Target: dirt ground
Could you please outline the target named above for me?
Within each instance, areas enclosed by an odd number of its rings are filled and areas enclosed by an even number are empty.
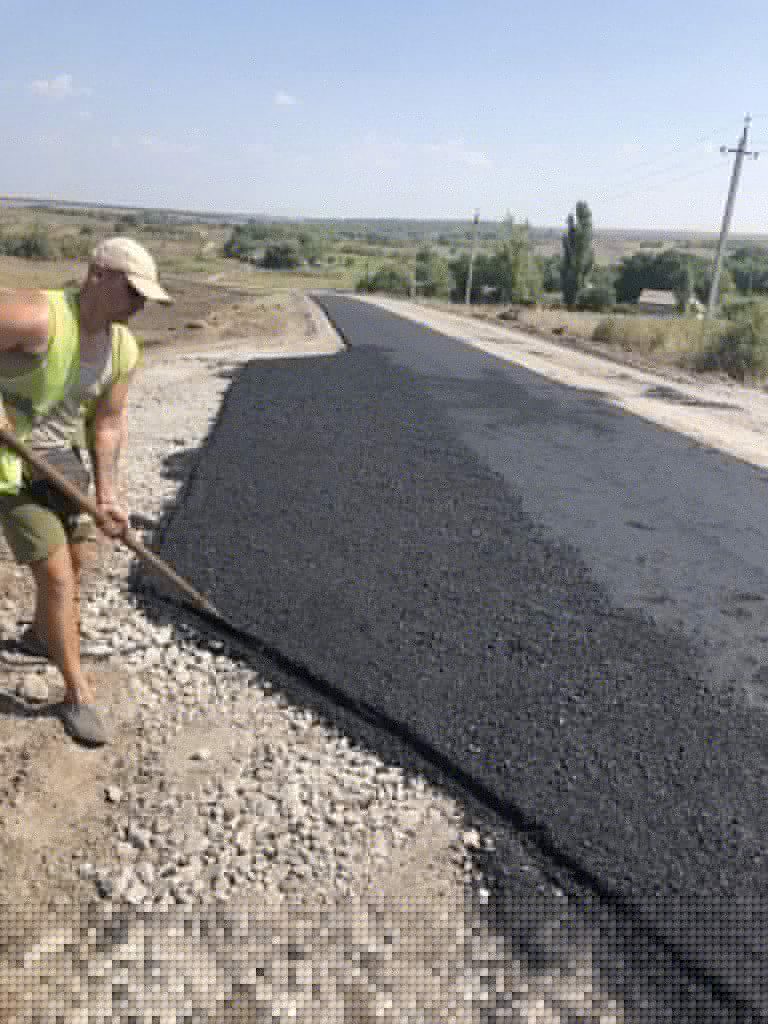
[[[174,299],[174,305],[148,304],[144,311],[132,320],[131,328],[145,348],[147,355],[157,353],[168,354],[192,347],[215,347],[222,342],[257,336],[260,349],[282,346],[287,338],[299,337],[308,330],[307,309],[299,291],[252,292],[234,289],[211,282],[190,281],[164,274],[163,282]]]

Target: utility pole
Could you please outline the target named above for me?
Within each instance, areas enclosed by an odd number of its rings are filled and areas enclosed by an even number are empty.
[[[473,274],[473,268],[476,250],[477,237],[479,218],[479,208],[474,211],[473,224],[473,235],[472,244],[465,296],[465,305],[469,306],[471,302],[471,293]]]
[[[747,114],[741,139],[736,149],[730,149],[724,145],[720,149],[720,153],[735,153],[735,160],[715,259],[706,313],[706,319],[711,319],[717,306],[719,298],[719,284],[723,257],[730,225],[744,157],[748,156],[757,159],[759,153],[747,151],[748,136],[751,117]]]

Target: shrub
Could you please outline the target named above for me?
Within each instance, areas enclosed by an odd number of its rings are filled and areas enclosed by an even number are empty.
[[[129,235],[133,232],[140,230],[140,224],[138,216],[130,213],[126,213],[119,218],[114,224],[113,230],[115,235]]]
[[[606,283],[601,283],[584,289],[578,293],[575,304],[577,310],[584,311],[602,312],[610,308],[615,304],[616,296],[614,288]]]
[[[721,313],[724,318],[730,321],[737,322],[748,319],[752,315],[753,307],[758,306],[765,305],[765,299],[755,298],[737,297],[723,303],[721,309]]]
[[[223,247],[223,256],[244,259],[254,252],[261,252],[267,242],[279,242],[285,238],[285,232],[282,227],[251,220],[245,224],[235,225],[229,237]]]
[[[67,235],[59,242],[60,255],[66,259],[87,260],[91,252],[92,244],[88,237],[84,237],[76,235]]]
[[[452,282],[448,262],[427,246],[418,251],[416,257],[415,278],[420,294],[426,297],[434,297],[445,298],[449,296]]]
[[[410,295],[411,287],[410,279],[406,274],[395,267],[381,267],[372,277],[361,278],[356,287],[357,292],[367,292],[371,293],[380,292],[397,295],[406,296]]]
[[[593,340],[606,343],[610,343],[614,341],[618,333],[618,320],[614,316],[600,321],[594,329],[592,336]]]
[[[313,232],[301,232],[298,237],[298,244],[301,255],[310,265],[315,266],[319,264],[322,258],[324,247],[324,240],[317,234]]]
[[[701,332],[701,326],[698,321],[679,318],[667,320],[659,320],[649,317],[634,317],[612,316],[598,322],[592,333],[593,340],[617,345],[626,351],[650,353],[658,351],[690,351],[695,344]]]
[[[274,269],[294,269],[301,264],[302,258],[298,243],[290,241],[272,244],[267,247],[264,254],[263,264],[265,268]]]
[[[755,301],[744,305],[737,319],[714,324],[710,327],[707,343],[694,361],[694,367],[699,370],[722,370],[732,377],[743,382],[749,376],[764,378],[768,373],[768,302]]]
[[[3,254],[25,259],[39,261],[55,260],[57,254],[46,230],[37,224],[26,234],[18,236],[11,236],[0,239],[0,249]]]

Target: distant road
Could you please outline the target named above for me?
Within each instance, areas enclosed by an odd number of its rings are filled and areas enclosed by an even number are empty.
[[[671,629],[618,601],[609,581],[632,573],[653,546],[660,596],[667,580],[691,572],[692,562],[708,562],[713,579],[739,576],[740,522],[765,518],[765,488],[757,471],[718,453],[729,502],[742,511],[731,520],[702,500],[712,492],[713,455],[687,440],[585,395],[349,297],[327,296],[321,302],[350,345],[349,353],[323,359],[250,364],[236,380],[190,494],[163,547],[163,554],[234,620],[341,688],[399,719],[543,831],[545,849],[570,892],[621,892],[643,909],[643,926],[669,939],[668,962],[694,964],[696,983],[722,1002],[702,1015],[680,1005],[667,1020],[747,1020],[750,1005],[768,1013],[768,985],[761,977],[768,927],[764,909],[768,823],[765,720],[708,668],[707,635]],[[764,616],[768,577],[752,560],[746,595],[733,594],[730,607]],[[580,546],[585,525],[594,542]]]

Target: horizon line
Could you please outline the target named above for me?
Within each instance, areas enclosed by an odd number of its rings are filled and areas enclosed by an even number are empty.
[[[371,216],[338,216],[290,215],[261,213],[247,213],[240,211],[198,210],[179,207],[165,207],[139,206],[101,201],[85,201],[60,198],[56,199],[37,196],[9,195],[0,195],[0,203],[7,202],[121,211],[163,213],[211,219],[222,218],[249,220],[298,222],[305,221],[335,222],[344,221],[355,222],[378,221],[424,223],[442,222],[472,225],[472,216],[468,215],[467,219],[447,216],[443,217]],[[603,232],[647,234],[671,233],[703,236],[717,238],[721,232],[703,229],[679,227],[650,228],[609,226],[592,228],[595,235]],[[536,224],[521,218],[514,223],[527,224],[534,230],[562,232],[566,229],[561,225]],[[768,237],[768,232],[746,230],[730,232],[730,237]],[[479,224],[502,225],[506,219],[481,218]]]

